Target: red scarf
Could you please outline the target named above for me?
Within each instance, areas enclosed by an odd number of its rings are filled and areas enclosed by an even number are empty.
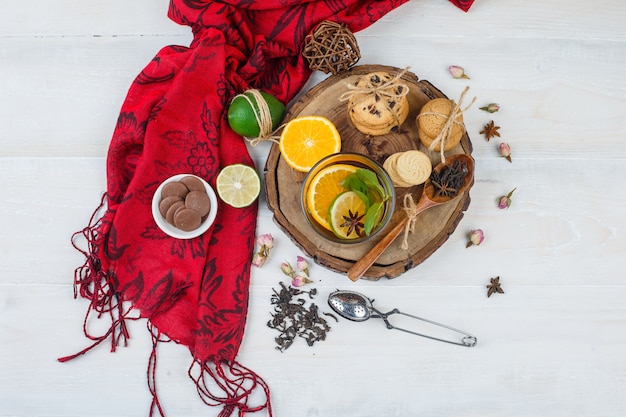
[[[221,167],[236,163],[254,166],[243,139],[231,130],[226,120],[226,110],[233,97],[251,87],[270,92],[284,103],[288,103],[307,81],[310,72],[301,54],[304,37],[320,22],[327,19],[345,24],[354,32],[363,29],[406,0],[221,0],[172,0],[168,15],[174,21],[192,28],[194,37],[190,47],[172,46],[163,48],[134,81],[122,107],[108,152],[106,208],[103,215],[78,234],[87,238],[86,263],[75,272],[75,291],[91,301],[84,331],[94,344],[75,355],[59,359],[66,362],[110,338],[112,351],[128,337],[125,319],[147,318],[152,332],[154,347],[149,364],[149,386],[153,396],[151,414],[156,410],[163,415],[154,384],[157,343],[166,338],[189,347],[193,360],[188,373],[196,383],[200,396],[207,404],[223,406],[220,416],[230,416],[237,407],[240,415],[267,407],[270,414],[269,389],[262,379],[236,361],[246,322],[249,283],[258,205],[242,209],[220,204],[216,223],[199,238],[180,240],[169,237],[156,226],[151,214],[151,199],[158,185],[173,174],[192,173],[213,184]],[[90,313],[109,316],[113,324],[105,335],[89,335],[87,324]],[[255,388],[265,390],[265,402],[259,405],[248,404],[248,397]]]
[[[475,0],[450,0],[451,2],[464,11],[468,12],[474,1]]]

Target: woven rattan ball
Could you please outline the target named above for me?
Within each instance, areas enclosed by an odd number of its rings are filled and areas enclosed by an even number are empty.
[[[355,37],[347,27],[331,21],[323,21],[314,31],[305,38],[305,45],[303,51],[303,55],[307,61],[311,70],[317,70],[335,75],[347,70],[360,59],[360,52]]]

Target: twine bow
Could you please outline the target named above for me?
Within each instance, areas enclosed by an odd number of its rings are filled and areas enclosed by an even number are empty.
[[[410,193],[404,194],[404,205],[403,209],[405,212],[408,219],[407,223],[404,229],[403,242],[402,240],[401,248],[404,250],[408,249],[408,240],[409,234],[413,232],[415,227],[416,220],[419,213],[418,211],[418,207]]]
[[[258,114],[255,110],[255,106],[251,98],[246,93],[239,94],[233,98],[233,100],[239,97],[243,97],[250,105],[260,130],[258,137],[254,138],[245,137],[245,138],[251,146],[255,146],[264,141],[271,141],[275,143],[278,143],[279,136],[274,135],[280,128],[273,131],[272,128],[273,123],[272,122],[271,113],[268,104],[258,89],[250,89],[245,92],[250,94],[256,103],[258,110]]]
[[[461,94],[457,102],[453,101],[454,105],[449,116],[438,112],[424,112],[419,114],[418,118],[425,115],[437,115],[447,119],[442,129],[429,147],[429,150],[433,151],[439,144],[441,160],[445,164],[445,145],[451,134],[453,128],[455,124],[463,128],[463,123],[456,120],[459,115],[466,111],[472,106],[476,99],[476,97],[474,97],[468,106],[461,110],[461,106],[464,99],[465,95],[469,89],[468,85]]]

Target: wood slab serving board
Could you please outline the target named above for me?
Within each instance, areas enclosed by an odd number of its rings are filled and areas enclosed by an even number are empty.
[[[318,84],[288,108],[284,122],[303,115],[322,115],[334,122],[342,138],[342,151],[356,152],[368,155],[382,164],[387,157],[396,152],[417,149],[429,155],[434,166],[440,162],[440,153],[430,151],[419,142],[415,120],[422,107],[428,100],[446,96],[427,81],[418,79],[416,75],[408,71],[402,76],[402,80],[409,88],[410,115],[397,132],[381,136],[367,136],[353,127],[347,114],[347,103],[339,101],[340,96],[348,90],[347,84],[355,85],[360,76],[376,71],[401,72],[400,68],[376,65],[365,65],[354,67],[345,73],[330,77]],[[359,259],[384,235],[385,231],[370,241],[356,244],[341,244],[332,242],[322,237],[308,224],[301,207],[301,189],[305,174],[295,172],[281,157],[278,145],[274,144],[270,150],[265,168],[265,182],[268,206],[273,213],[274,221],[292,240],[299,247],[318,264],[344,274]],[[402,237],[398,238],[366,273],[363,278],[373,280],[384,277],[395,278],[424,261],[447,240],[449,235],[455,230],[470,202],[469,187],[467,192],[452,202],[429,209],[418,217],[415,226],[415,232],[410,235],[408,250],[401,249]],[[423,185],[409,188],[396,188],[396,208],[388,230],[405,215],[402,208],[405,193],[411,193],[416,203],[421,194]],[[459,153],[472,154],[472,144],[465,130],[460,144],[445,154],[449,155]]]

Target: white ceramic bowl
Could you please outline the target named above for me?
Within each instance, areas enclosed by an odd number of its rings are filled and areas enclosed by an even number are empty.
[[[199,236],[208,230],[215,220],[218,208],[218,202],[216,194],[212,187],[203,179],[192,174],[179,174],[169,178],[159,185],[152,199],[152,213],[156,223],[162,231],[172,237],[180,239],[190,239]],[[164,186],[171,182],[178,181],[187,176],[192,176],[201,180],[205,188],[211,204],[210,211],[207,217],[198,228],[192,231],[184,231],[177,228],[173,225],[167,222],[159,210],[159,204],[162,198],[161,193]]]

